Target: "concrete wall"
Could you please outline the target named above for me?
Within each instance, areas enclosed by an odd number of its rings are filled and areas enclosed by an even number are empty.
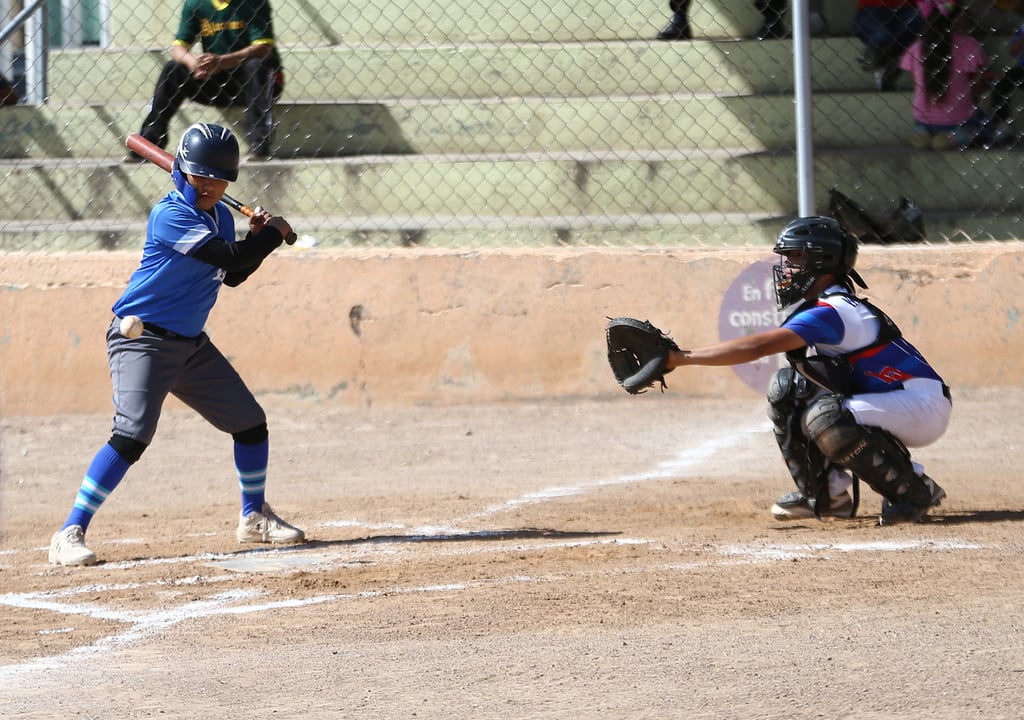
[[[356,405],[444,404],[554,397],[621,396],[605,360],[603,328],[606,316],[624,315],[646,318],[672,333],[683,347],[716,343],[725,332],[745,332],[775,320],[765,281],[770,252],[760,249],[444,251],[392,250],[369,252],[281,249],[249,282],[237,289],[225,288],[208,324],[211,335],[259,395],[288,395],[311,402]],[[0,414],[27,415],[109,411],[110,393],[103,337],[112,305],[138,261],[138,252],[53,255],[5,255],[0,266]],[[863,248],[859,267],[871,287],[867,295],[884,307],[953,386],[1016,386],[1024,382],[1021,281],[1024,270],[1024,245],[1017,242],[916,248]],[[678,369],[669,376],[670,392],[693,396],[753,397],[762,387],[747,367]]]

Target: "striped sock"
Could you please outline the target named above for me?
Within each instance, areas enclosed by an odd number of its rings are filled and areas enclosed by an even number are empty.
[[[89,467],[78,492],[72,509],[62,528],[78,524],[85,533],[94,514],[121,481],[130,467],[130,463],[120,456],[108,443],[103,446],[95,456]]]
[[[242,512],[243,516],[253,512],[262,512],[262,508],[265,501],[265,489],[269,451],[269,443],[266,439],[255,445],[250,445],[234,442],[234,454],[236,469],[238,476],[242,499]]]

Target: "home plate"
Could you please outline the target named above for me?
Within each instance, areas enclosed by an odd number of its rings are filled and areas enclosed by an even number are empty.
[[[292,570],[329,562],[329,558],[322,554],[291,554],[287,555],[263,553],[257,553],[213,561],[207,564],[213,567],[239,572],[276,572]]]

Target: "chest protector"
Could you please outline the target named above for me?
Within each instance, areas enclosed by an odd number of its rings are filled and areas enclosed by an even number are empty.
[[[787,359],[792,367],[802,375],[829,392],[849,396],[852,383],[852,366],[862,354],[882,347],[902,337],[902,332],[892,319],[869,301],[846,292],[823,293],[820,297],[845,296],[867,307],[879,322],[879,331],[875,340],[867,345],[843,354],[832,357],[817,355],[808,356],[808,346],[786,353]],[[816,306],[817,298],[802,304],[793,314],[802,312]]]

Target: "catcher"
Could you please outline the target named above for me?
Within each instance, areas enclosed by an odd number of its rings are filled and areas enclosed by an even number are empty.
[[[629,357],[631,375],[618,379],[629,392],[642,392],[675,368],[688,365],[731,366],[784,352],[791,366],[776,371],[768,386],[768,412],[782,456],[798,489],[778,499],[770,511],[777,520],[823,517],[850,518],[857,512],[857,478],[882,496],[881,525],[917,522],[942,501],[946,492],[912,459],[908,447],[922,447],[937,441],[948,428],[953,403],[948,386],[887,315],[867,300],[856,296],[855,285],[868,288],[856,270],[857,240],[843,230],[837,221],[824,217],[802,217],[786,225],[772,249],[780,256],[774,275],[778,307],[788,314],[779,328],[691,350],[680,350],[655,327],[635,351],[626,346],[614,319],[608,326],[609,358],[618,378],[624,356]]]

